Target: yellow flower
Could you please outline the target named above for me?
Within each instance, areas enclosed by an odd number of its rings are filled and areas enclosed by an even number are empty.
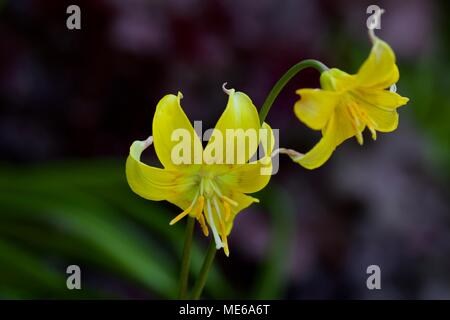
[[[281,150],[291,156],[294,161],[309,169],[317,168],[327,161],[337,146],[350,137],[356,136],[357,141],[362,145],[363,141],[362,131],[367,127],[370,131],[374,140],[377,136],[377,131],[384,132],[390,132],[396,129],[398,125],[398,117],[397,108],[407,103],[409,99],[401,96],[394,92],[395,84],[399,78],[399,72],[395,60],[394,53],[388,44],[375,36],[374,32],[370,33],[373,46],[369,56],[356,74],[352,75],[335,68],[322,72],[320,79],[322,89],[301,89],[296,92],[302,97],[294,106],[294,110],[297,117],[308,126],[313,129],[322,131],[322,138],[307,154],[301,154],[293,150]]]
[[[126,176],[131,189],[143,198],[156,201],[165,200],[175,204],[183,211],[170,222],[171,225],[188,215],[198,220],[206,237],[209,233],[208,225],[211,229],[217,249],[223,248],[228,257],[229,253],[227,238],[231,230],[235,216],[242,210],[258,200],[245,194],[257,192],[266,186],[269,181],[272,164],[270,155],[272,151],[274,138],[270,127],[264,123],[262,127],[266,133],[265,140],[259,133],[261,128],[257,111],[249,97],[243,93],[224,89],[229,95],[227,106],[217,123],[207,146],[204,150],[201,141],[180,105],[181,93],[177,96],[170,94],[163,97],[157,105],[153,121],[153,135],[145,141],[136,141],[132,144],[126,166]],[[190,134],[189,149],[193,152],[188,155],[188,161],[177,164],[172,158],[179,142],[175,141],[173,134],[181,129]],[[164,168],[151,167],[140,161],[141,153],[153,143],[158,157]],[[226,135],[231,130],[246,132],[251,129],[258,133],[257,144],[243,143],[237,135]],[[226,147],[230,145],[237,154],[229,161],[221,162],[219,158],[215,158],[212,149],[225,157],[231,155]],[[259,140],[264,147],[265,155],[260,160],[249,162],[250,157],[256,153]],[[244,154],[244,158],[238,159],[240,154]],[[214,145],[217,141],[224,143]],[[224,141],[219,141],[221,136]]]

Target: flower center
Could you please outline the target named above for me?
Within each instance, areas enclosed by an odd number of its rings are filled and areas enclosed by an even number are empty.
[[[226,228],[225,226],[231,216],[231,205],[237,207],[238,203],[223,194],[218,185],[214,180],[214,177],[209,175],[200,175],[198,190],[189,207],[173,219],[169,224],[172,225],[180,220],[184,217],[189,214],[197,219],[205,236],[209,235],[207,224],[210,226],[214,239],[216,245],[216,249],[224,248],[224,252],[228,257],[229,253]]]
[[[345,103],[346,110],[350,116],[351,122],[356,134],[356,138],[359,144],[362,145],[363,141],[362,131],[365,124],[370,131],[372,135],[372,139],[375,140],[377,139],[377,134],[375,128],[377,125],[368,115],[353,99],[360,100],[359,96],[350,93],[351,97]]]

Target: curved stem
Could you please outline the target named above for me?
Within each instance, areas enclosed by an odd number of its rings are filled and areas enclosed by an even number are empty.
[[[201,296],[204,287],[206,282],[209,271],[211,267],[217,250],[213,239],[211,241],[204,261],[198,278],[193,290],[192,295],[192,299],[198,300]]]
[[[187,221],[185,237],[182,259],[180,276],[179,289],[178,299],[182,299],[186,298],[186,294],[187,290],[189,274],[190,258],[191,245],[192,245],[193,232],[195,223],[195,218],[188,217]]]
[[[311,59],[307,59],[300,62],[291,67],[277,82],[272,89],[266,98],[261,108],[259,113],[260,123],[263,123],[273,103],[281,91],[285,86],[295,75],[301,71],[306,68],[311,67],[321,72],[328,70],[328,67],[322,63],[316,60]]]

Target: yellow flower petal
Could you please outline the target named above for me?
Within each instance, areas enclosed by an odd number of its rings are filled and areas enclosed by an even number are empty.
[[[239,165],[227,166],[221,175],[217,176],[218,183],[226,189],[232,189],[244,193],[253,193],[261,190],[267,185],[271,177],[272,169],[272,159],[271,155],[275,144],[275,138],[272,129],[267,123],[263,123],[262,128],[267,130],[267,140],[261,134],[261,144],[266,154],[259,160]]]
[[[388,132],[396,129],[398,125],[398,115],[395,109],[407,103],[408,99],[385,89],[396,83],[399,78],[399,72],[395,62],[395,54],[387,43],[374,36],[372,31],[371,36],[373,44],[370,54],[359,70],[357,74],[352,75],[335,68],[322,72],[320,79],[322,90],[304,89],[296,91],[301,95],[301,99],[295,104],[294,109],[297,117],[311,128],[317,130],[322,129],[322,139],[308,152],[304,155],[294,150],[281,148],[280,153],[288,154],[294,161],[309,169],[317,168],[327,160],[338,145],[355,135],[359,143],[363,145],[363,138],[362,131],[367,127],[371,132],[374,141],[377,136],[376,131]]]
[[[233,191],[228,195],[234,200],[239,203],[237,207],[235,207],[231,206],[231,211],[230,218],[225,223],[226,234],[229,235],[231,231],[234,221],[234,220],[238,213],[250,206],[252,203],[259,202],[259,200],[253,197],[244,194],[240,192]]]
[[[385,89],[398,82],[399,76],[399,72],[395,62],[395,55],[393,51],[387,43],[376,37],[373,37],[373,46],[367,59],[360,68],[356,75],[358,81],[361,86],[374,88]]]
[[[335,68],[332,68],[328,70],[323,72],[320,77],[320,81],[322,89],[332,91],[345,91],[353,89],[357,84],[357,79],[355,75],[351,75],[339,69]]]
[[[260,142],[263,148],[264,148],[265,154],[267,157],[271,157],[271,155],[273,151],[275,143],[275,137],[272,129],[268,123],[264,122],[262,126],[262,129],[267,131],[267,135],[265,136],[261,134],[260,137]],[[266,137],[268,141],[265,140]]]
[[[249,97],[245,94],[241,92],[237,92],[233,89],[226,91],[229,95],[227,106],[218,121],[215,127],[212,135],[215,135],[217,131],[220,132],[223,143],[222,147],[223,163],[232,164],[245,163],[253,156],[257,149],[259,140],[258,135],[260,124],[257,110]],[[256,140],[249,144],[249,136],[256,135]],[[210,141],[205,149],[209,149],[210,145],[213,141]],[[227,129],[232,129],[228,133],[232,135],[227,136]],[[234,149],[234,153],[229,152]]]
[[[308,169],[314,169],[321,166],[323,164],[329,159],[336,147],[336,134],[337,128],[336,119],[335,115],[333,115],[324,131],[323,135],[321,139],[310,151],[305,154],[290,155],[293,161],[299,164]]]
[[[140,161],[141,154],[151,143],[151,139],[144,141],[135,141],[130,148],[130,153],[126,163],[126,175],[128,183],[133,191],[137,194],[146,199],[155,201],[166,200],[173,202],[175,198],[182,209],[186,209],[189,205],[184,205],[183,202],[189,202],[189,197],[192,201],[193,196],[191,189],[195,181],[186,174],[174,170],[157,168],[147,165]]]
[[[408,98],[400,96],[399,94],[390,91],[384,90],[375,90],[359,89],[352,92],[352,96],[356,99],[358,103],[368,104],[376,106],[381,109],[388,111],[392,111],[401,106],[405,105],[409,100]]]
[[[335,119],[335,128],[334,132],[335,140],[335,145],[336,147],[346,140],[354,136],[363,131],[365,127],[365,123],[361,121],[358,123],[352,116],[349,106],[344,103],[337,108],[334,115]],[[322,134],[325,135],[325,129]],[[360,143],[362,144],[362,140]]]
[[[270,179],[271,175],[267,174],[261,174],[262,170],[268,168],[269,171],[271,171],[271,167],[264,165],[259,161],[256,162],[233,166],[231,171],[223,175],[217,177],[218,182],[222,187],[224,189],[232,189],[244,193],[253,193],[258,191],[264,188],[268,183]]]
[[[153,121],[153,134],[156,153],[159,159],[165,168],[176,168],[184,165],[174,164],[172,158],[172,152],[175,146],[183,142],[182,137],[175,134],[185,132],[191,139],[186,150],[190,151],[190,155],[186,157],[191,164],[201,162],[202,149],[202,145],[198,136],[195,132],[189,120],[180,105],[181,93],[176,96],[171,94],[164,96],[157,105]]]
[[[395,110],[389,111],[379,108],[376,106],[368,104],[360,104],[361,112],[365,112],[373,124],[373,128],[381,132],[390,132],[394,130],[398,127],[398,118],[399,118],[398,114]]]
[[[324,127],[330,118],[339,100],[340,94],[336,92],[318,89],[301,89],[296,92],[300,95],[300,100],[295,103],[294,107],[294,111],[297,117],[309,127],[315,130],[319,130]]]

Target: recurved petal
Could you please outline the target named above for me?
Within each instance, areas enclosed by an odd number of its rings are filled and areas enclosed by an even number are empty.
[[[140,196],[149,200],[159,201],[160,200],[167,200],[174,202],[175,198],[180,205],[188,201],[188,199],[194,197],[191,195],[192,187],[195,183],[189,175],[182,172],[166,169],[157,168],[147,165],[140,161],[141,154],[152,142],[152,137],[144,141],[135,141],[130,148],[130,153],[126,163],[126,175],[128,183],[133,191]]]
[[[259,140],[259,136],[258,132],[260,127],[259,117],[256,108],[249,97],[245,94],[241,92],[235,92],[234,89],[226,90],[229,96],[226,108],[217,123],[214,129],[213,136],[220,136],[223,142],[221,146],[223,159],[223,163],[232,164],[245,163],[253,156],[257,149]],[[210,145],[213,141],[210,141],[205,149],[210,149]],[[219,139],[212,139],[215,141],[219,141]]]
[[[398,123],[399,117],[397,112],[395,109],[391,110],[382,109],[374,105],[364,104],[360,105],[361,110],[367,114],[373,124],[373,128],[381,132],[389,132],[393,131],[398,127]]]
[[[335,115],[333,115],[324,131],[321,139],[310,151],[305,154],[295,153],[289,154],[293,161],[299,164],[308,169],[314,169],[319,167],[325,163],[330,157],[336,147],[336,138],[337,128],[336,119]]]
[[[370,87],[384,89],[389,87],[397,82],[399,78],[399,73],[394,52],[388,44],[377,37],[373,35],[372,37],[373,45],[370,53],[368,57],[361,67],[356,75],[360,85],[364,87]]]
[[[164,96],[157,105],[153,121],[153,134],[156,153],[159,159],[165,168],[177,168],[185,164],[201,163],[202,145],[198,136],[195,132],[189,120],[181,107],[180,102],[182,96],[180,92],[177,96],[171,94]],[[182,148],[174,148],[177,146]],[[174,158],[172,157],[173,152]]]
[[[392,111],[401,106],[405,105],[409,100],[408,98],[400,96],[399,94],[386,90],[379,90],[358,89],[353,93],[358,103],[366,104],[376,106],[381,109],[388,111]]]
[[[265,153],[265,156],[270,157],[273,151],[275,144],[275,137],[272,129],[268,123],[264,122],[261,129],[260,140],[260,142],[262,146]]]
[[[299,120],[305,123],[306,125],[315,130],[320,130],[326,125],[333,113],[340,99],[340,94],[334,91],[323,90],[319,89],[301,89],[296,92],[300,95],[300,100],[297,101],[294,106],[294,111]]]

